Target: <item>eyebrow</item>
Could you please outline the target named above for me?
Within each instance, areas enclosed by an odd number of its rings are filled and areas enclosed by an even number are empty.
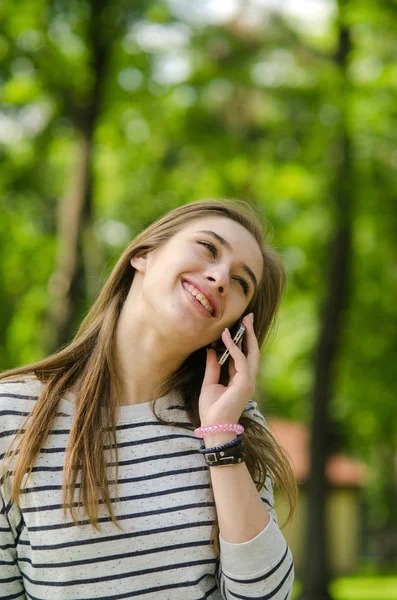
[[[212,236],[216,240],[224,247],[231,252],[233,249],[229,242],[222,237],[218,234],[210,230],[201,230],[197,233],[203,233]],[[255,275],[253,271],[245,263],[241,262],[240,266],[247,274],[251,279],[256,290],[258,283]]]

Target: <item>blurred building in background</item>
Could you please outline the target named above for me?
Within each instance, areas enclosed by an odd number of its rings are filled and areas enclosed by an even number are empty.
[[[329,487],[327,511],[328,527],[328,547],[331,571],[336,575],[352,573],[358,565],[362,556],[362,532],[363,528],[362,493],[366,481],[367,471],[365,465],[343,454],[332,454],[328,462],[327,469],[327,478]],[[296,478],[300,485],[300,495],[294,520],[286,526],[283,532],[293,552],[297,572],[300,573],[304,556],[304,537],[306,525],[306,486],[310,470],[309,459],[309,429],[304,423],[275,418],[268,420],[269,428],[278,442],[289,453]],[[287,506],[276,493],[275,503],[279,522],[282,526],[287,516]]]

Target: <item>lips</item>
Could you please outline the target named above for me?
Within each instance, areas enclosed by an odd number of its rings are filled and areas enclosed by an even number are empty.
[[[182,284],[185,283],[189,284],[195,288],[207,301],[211,307],[212,311],[210,314],[215,317],[218,313],[218,303],[215,297],[205,284],[200,284],[188,278],[184,278],[182,281]]]

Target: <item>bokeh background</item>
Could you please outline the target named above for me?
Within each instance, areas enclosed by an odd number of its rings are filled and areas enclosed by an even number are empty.
[[[297,558],[298,581],[295,593],[306,600],[388,600],[397,597],[396,559],[397,483],[396,465],[397,253],[397,4],[395,0],[79,0],[1,0],[0,5],[0,368],[4,369],[37,360],[69,341],[127,242],[149,223],[173,207],[201,198],[240,198],[254,205],[265,222],[269,220],[269,240],[282,255],[288,272],[288,287],[273,341],[263,356],[256,397],[279,439],[289,449],[302,492],[297,517],[285,530]]]

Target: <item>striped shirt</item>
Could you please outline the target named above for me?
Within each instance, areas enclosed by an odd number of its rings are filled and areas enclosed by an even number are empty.
[[[272,479],[268,476],[260,495],[271,516],[269,523],[256,537],[244,543],[230,543],[220,538],[220,555],[216,554],[210,543],[211,528],[216,514],[214,499],[210,486],[210,473],[202,455],[198,451],[201,441],[193,436],[193,428],[178,396],[172,393],[160,399],[161,416],[181,424],[190,424],[190,429],[158,423],[149,403],[121,407],[117,424],[117,441],[119,456],[119,499],[113,503],[114,513],[122,530],[115,528],[102,504],[99,511],[100,531],[94,530],[83,513],[78,513],[79,527],[74,524],[69,514],[64,518],[62,510],[62,479],[66,444],[75,413],[74,405],[65,397],[60,402],[53,428],[40,452],[18,506],[10,500],[9,482],[4,486],[4,475],[0,480],[0,600],[26,599],[35,600],[117,600],[137,598],[160,600],[242,599],[283,600],[290,598],[294,574],[292,555],[278,527],[273,505]],[[0,462],[15,432],[35,405],[43,385],[34,378],[27,378],[23,381],[0,382]],[[249,401],[244,413],[264,422],[256,403]],[[104,447],[106,465],[111,468],[109,448]]]

